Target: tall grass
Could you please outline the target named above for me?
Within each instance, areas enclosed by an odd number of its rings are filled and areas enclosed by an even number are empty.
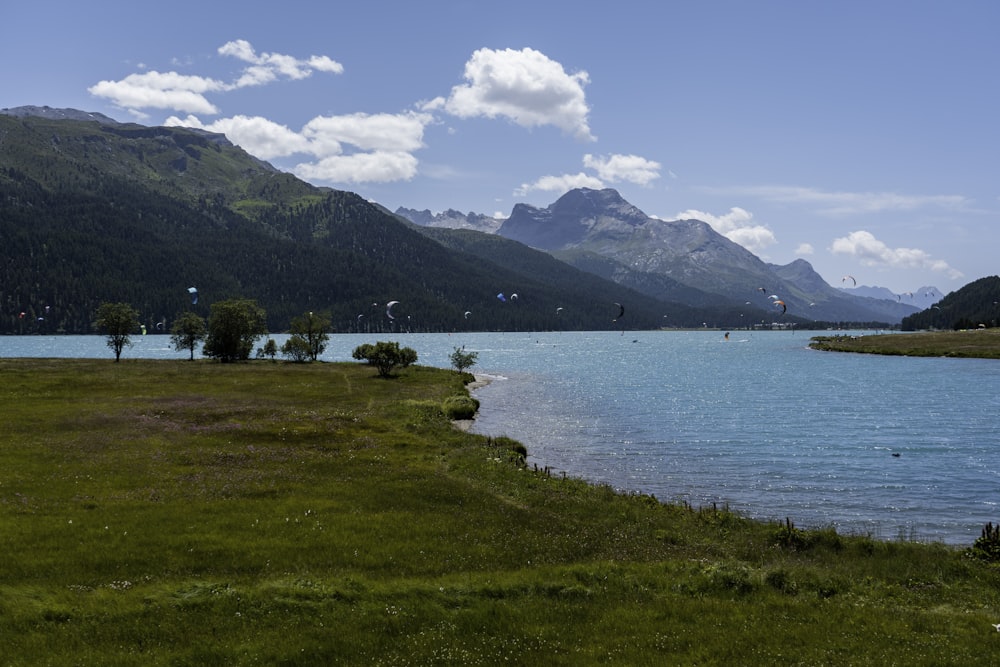
[[[461,374],[415,366],[386,381],[364,365],[82,360],[0,360],[0,665],[135,665],[722,664],[988,664],[1000,660],[1000,574],[995,566],[941,545],[889,541],[754,522],[724,510],[669,504],[525,468],[513,441],[480,437],[453,429],[445,412],[446,398],[465,395]]]

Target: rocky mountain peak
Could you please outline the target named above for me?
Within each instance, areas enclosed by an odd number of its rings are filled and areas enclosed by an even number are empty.
[[[18,117],[39,117],[54,120],[69,120],[94,121],[108,125],[118,125],[117,121],[103,114],[95,112],[87,112],[69,108],[54,108],[47,106],[26,105],[17,107],[0,109],[0,114]]]

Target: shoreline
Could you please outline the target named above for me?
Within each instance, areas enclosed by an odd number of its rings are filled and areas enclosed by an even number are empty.
[[[487,375],[473,374],[475,379],[471,382],[465,385],[467,391],[470,395],[475,390],[488,385],[493,381],[493,377]],[[451,420],[454,427],[464,432],[468,432],[471,428],[475,421],[475,416],[471,419],[459,420]]]

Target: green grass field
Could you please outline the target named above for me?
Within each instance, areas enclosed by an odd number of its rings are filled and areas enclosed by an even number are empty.
[[[819,336],[812,339],[811,348],[822,350],[908,356],[959,357],[989,358],[1000,359],[1000,329],[975,329],[977,330],[928,332],[855,336]]]
[[[453,427],[440,407],[447,397],[465,394],[464,378],[453,371],[413,366],[386,381],[361,364],[322,364],[0,359],[0,665],[984,665],[1000,663],[1000,568],[943,545],[872,539],[747,520],[725,510],[669,504],[525,468],[510,441],[464,433]]]

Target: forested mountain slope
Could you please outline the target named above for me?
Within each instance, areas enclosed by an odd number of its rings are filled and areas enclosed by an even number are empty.
[[[0,241],[5,253],[0,275],[0,333],[90,333],[95,309],[103,301],[125,301],[137,308],[148,331],[167,330],[174,316],[188,309],[207,316],[212,301],[237,297],[255,298],[267,312],[271,330],[284,330],[292,317],[307,311],[330,312],[336,331],[402,331],[596,329],[611,327],[611,301],[629,303],[629,328],[651,328],[661,324],[665,305],[650,297],[562,266],[559,277],[545,273],[551,267],[515,267],[437,243],[395,216],[349,192],[317,188],[256,159],[218,135],[182,128],[159,128],[85,120],[0,114]],[[191,305],[186,288],[197,287],[201,300]],[[384,303],[399,300],[391,319],[386,316]],[[519,293],[519,299],[498,300],[500,293]]]

